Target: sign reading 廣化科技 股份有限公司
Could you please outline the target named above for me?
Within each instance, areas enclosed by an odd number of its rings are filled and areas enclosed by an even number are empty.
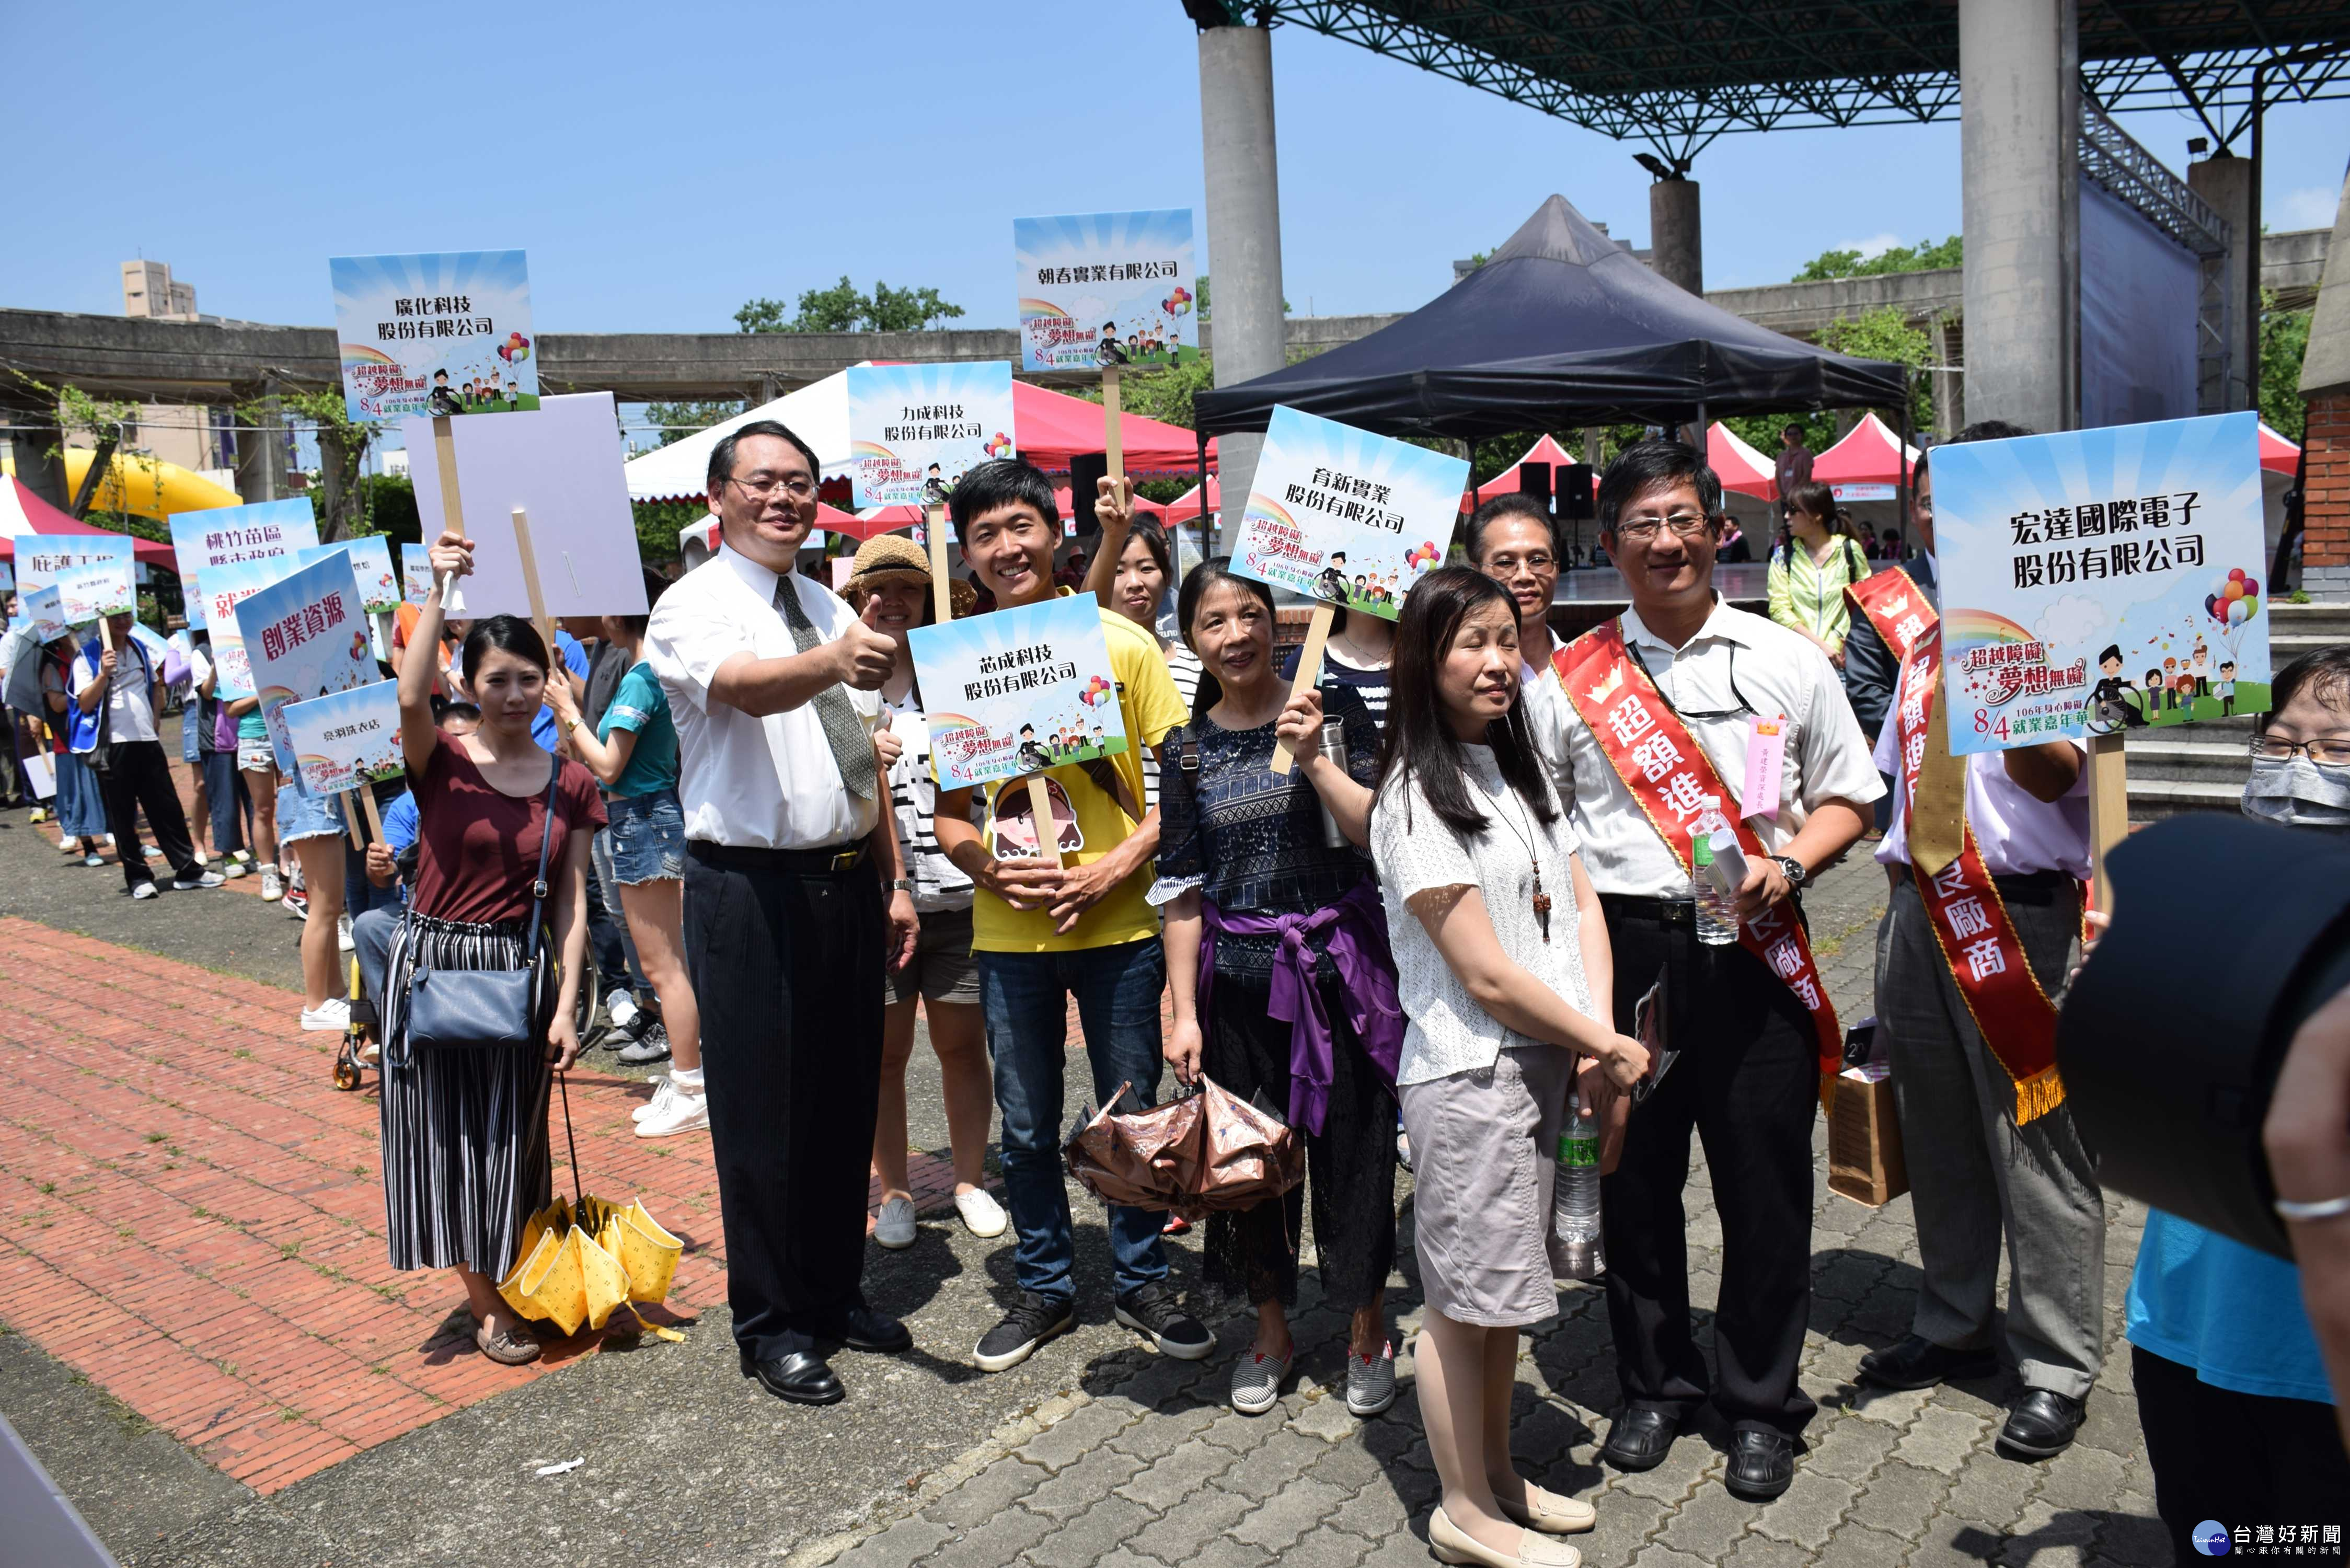
[[[1939,570],[1945,702],[1953,754],[2009,749],[2118,729],[2169,725],[2268,711],[2271,670],[2256,413],[2246,412],[1938,447],[1931,455],[1936,557]]]
[[[329,260],[348,416],[355,421],[381,422],[408,417],[518,411],[537,409],[539,394],[525,252],[515,250],[339,257]]]
[[[1240,526],[1232,545],[1232,567],[1241,574],[1341,607],[1394,619],[1412,586],[1445,556],[1469,472],[1468,462],[1283,406],[1274,407]]]
[[[1131,368],[1158,369],[1198,359],[1193,294],[1192,215],[1189,209],[1015,218],[1014,234],[1023,369],[1032,371]]]

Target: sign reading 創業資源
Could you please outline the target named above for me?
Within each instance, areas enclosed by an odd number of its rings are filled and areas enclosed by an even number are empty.
[[[1006,361],[852,367],[846,371],[853,506],[941,504],[963,472],[980,462],[1012,456],[1015,449],[1011,365]]]
[[[1187,209],[1015,218],[1014,237],[1023,369],[1030,371],[1168,367],[1199,358],[1193,292],[1192,213]]]
[[[538,408],[538,389],[525,252],[515,250],[330,258],[329,264],[348,418],[356,421],[379,422],[407,417],[515,411]]]
[[[380,680],[361,599],[347,554],[337,548],[314,564],[301,566],[238,600],[233,610],[244,660],[282,769],[290,773],[296,767],[296,753],[280,716],[285,705]]]

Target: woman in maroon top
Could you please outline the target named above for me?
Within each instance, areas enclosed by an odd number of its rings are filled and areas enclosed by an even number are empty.
[[[531,737],[550,661],[543,640],[526,620],[502,615],[473,621],[463,646],[463,674],[483,715],[477,732],[458,739],[436,730],[430,705],[443,612],[438,586],[425,601],[400,674],[403,756],[421,822],[409,916],[392,938],[384,984],[381,1127],[390,1261],[396,1269],[455,1268],[465,1288],[482,1352],[509,1366],[536,1359],[541,1349],[495,1289],[515,1263],[525,1221],[552,1198],[547,1107],[553,1073],[569,1067],[580,1048],[572,1014],[587,938],[585,881],[591,841],[606,816],[594,780],[580,764],[549,756]],[[548,837],[543,946],[557,962],[554,1002],[539,1049],[412,1047],[404,1037],[405,999],[412,967],[513,969],[524,963],[543,829]],[[471,570],[472,541],[445,532],[430,553],[436,584]]]

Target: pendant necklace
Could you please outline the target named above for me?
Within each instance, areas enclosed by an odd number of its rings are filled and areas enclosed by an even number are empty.
[[[1532,873],[1532,888],[1531,906],[1536,919],[1543,942],[1546,945],[1550,942],[1550,915],[1554,901],[1543,888],[1541,863],[1531,836],[1531,820],[1524,832],[1499,810],[1497,798],[1496,815],[1528,850]],[[1503,794],[1514,795],[1505,783]],[[1522,801],[1518,804],[1523,815],[1526,809]]]

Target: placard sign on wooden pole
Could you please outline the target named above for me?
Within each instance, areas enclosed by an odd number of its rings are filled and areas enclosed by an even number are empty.
[[[2091,853],[2100,907],[2106,904],[2105,852],[2128,831],[2124,733],[2269,711],[2272,663],[2261,576],[2265,558],[2257,413],[2250,411],[1943,446],[1933,452],[1934,546],[1941,581],[1943,685],[1950,752],[1959,756],[2064,742],[2085,743],[2092,813]]]
[[[559,661],[554,623],[546,613],[525,508],[517,505],[512,509],[511,516],[529,601],[532,622],[538,631],[550,657]]]
[[[945,532],[945,511],[942,505],[933,503],[925,504],[925,535],[929,556],[934,603],[934,622],[943,623],[953,618]]]
[[[1393,620],[1413,584],[1444,558],[1471,468],[1467,461],[1276,405],[1232,545],[1232,568],[1237,573],[1318,600],[1292,686],[1293,698],[1315,685],[1336,607]],[[1271,766],[1277,774],[1290,773],[1296,756],[1286,740],[1277,748]]]
[[[1000,362],[851,367],[846,373],[853,507],[908,505],[922,507],[937,622],[951,619],[949,564],[945,545],[945,502],[964,472],[983,462],[1012,456],[1015,450],[1011,365]]]
[[[364,851],[367,842],[362,835],[360,813],[354,804],[354,797],[369,795],[369,792],[362,790],[342,792],[339,797],[349,839],[353,849]]]
[[[443,532],[463,535],[464,526],[450,415],[438,415],[432,418],[432,443],[439,483]],[[452,590],[456,579],[453,572],[439,575],[438,587],[443,616],[450,616],[458,607],[452,605]]]
[[[1037,856],[1058,869],[1064,863],[1059,846],[1058,824],[1051,805],[1050,789],[1044,774],[1037,774],[1027,776],[1025,789],[1033,821],[1036,824]]]
[[[380,844],[385,841],[380,816],[372,788],[361,788],[357,792],[372,841]]]

